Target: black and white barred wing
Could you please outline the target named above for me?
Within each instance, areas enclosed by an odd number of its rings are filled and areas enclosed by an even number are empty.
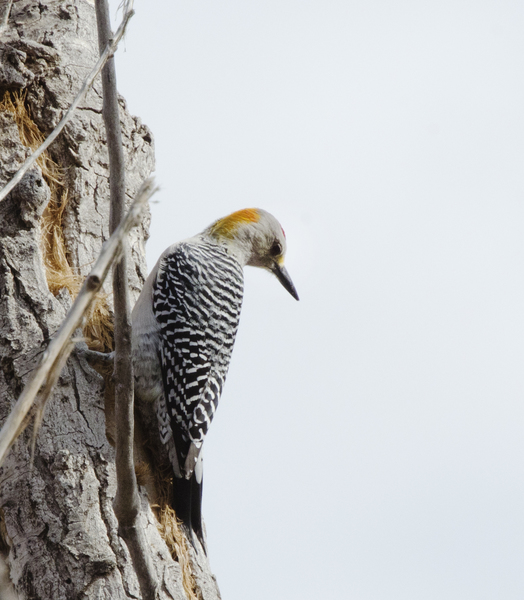
[[[210,244],[197,244],[183,243],[178,246],[175,252],[164,259],[153,290],[153,310],[161,329],[160,359],[165,393],[165,408],[160,407],[158,416],[162,434],[169,438],[172,433],[176,449],[178,462],[184,475],[190,476],[217,406],[227,372],[238,324],[242,299],[243,277],[241,265],[217,246]]]

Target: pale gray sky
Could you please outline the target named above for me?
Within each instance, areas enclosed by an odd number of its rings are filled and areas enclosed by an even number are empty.
[[[287,266],[302,300],[297,304],[271,275],[247,268],[243,313],[231,368],[219,409],[204,448],[206,466],[204,504],[210,559],[225,600],[522,600],[524,593],[523,367],[524,363],[524,5],[521,1],[233,0],[135,0],[136,13],[117,63],[119,89],[155,136],[160,203],[154,205],[148,260],[151,268],[163,249],[234,210],[255,205],[271,211],[282,223],[288,238]]]

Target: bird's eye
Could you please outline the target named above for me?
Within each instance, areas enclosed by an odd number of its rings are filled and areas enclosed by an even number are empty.
[[[282,247],[280,243],[281,242],[275,241],[272,245],[269,251],[269,254],[273,257],[279,256],[282,252]]]

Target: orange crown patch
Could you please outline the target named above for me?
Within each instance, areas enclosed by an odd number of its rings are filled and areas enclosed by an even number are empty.
[[[210,233],[215,237],[223,237],[232,238],[235,232],[242,223],[254,223],[259,221],[260,215],[257,209],[252,208],[250,209],[245,209],[237,211],[215,222],[210,228]]]

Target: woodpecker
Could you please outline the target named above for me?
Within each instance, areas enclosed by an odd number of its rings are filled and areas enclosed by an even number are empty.
[[[202,445],[218,405],[228,369],[238,326],[243,296],[243,266],[248,265],[263,268],[273,273],[288,292],[298,301],[298,295],[284,264],[286,245],[285,233],[278,221],[269,213],[261,209],[244,209],[216,221],[200,234],[174,244],[164,251],[148,278],[132,312],[133,334],[133,364],[135,376],[135,396],[138,413],[153,453],[155,464],[167,464],[172,471],[173,480],[171,503],[190,541],[194,545],[193,531],[205,550],[201,511],[202,487]]]

